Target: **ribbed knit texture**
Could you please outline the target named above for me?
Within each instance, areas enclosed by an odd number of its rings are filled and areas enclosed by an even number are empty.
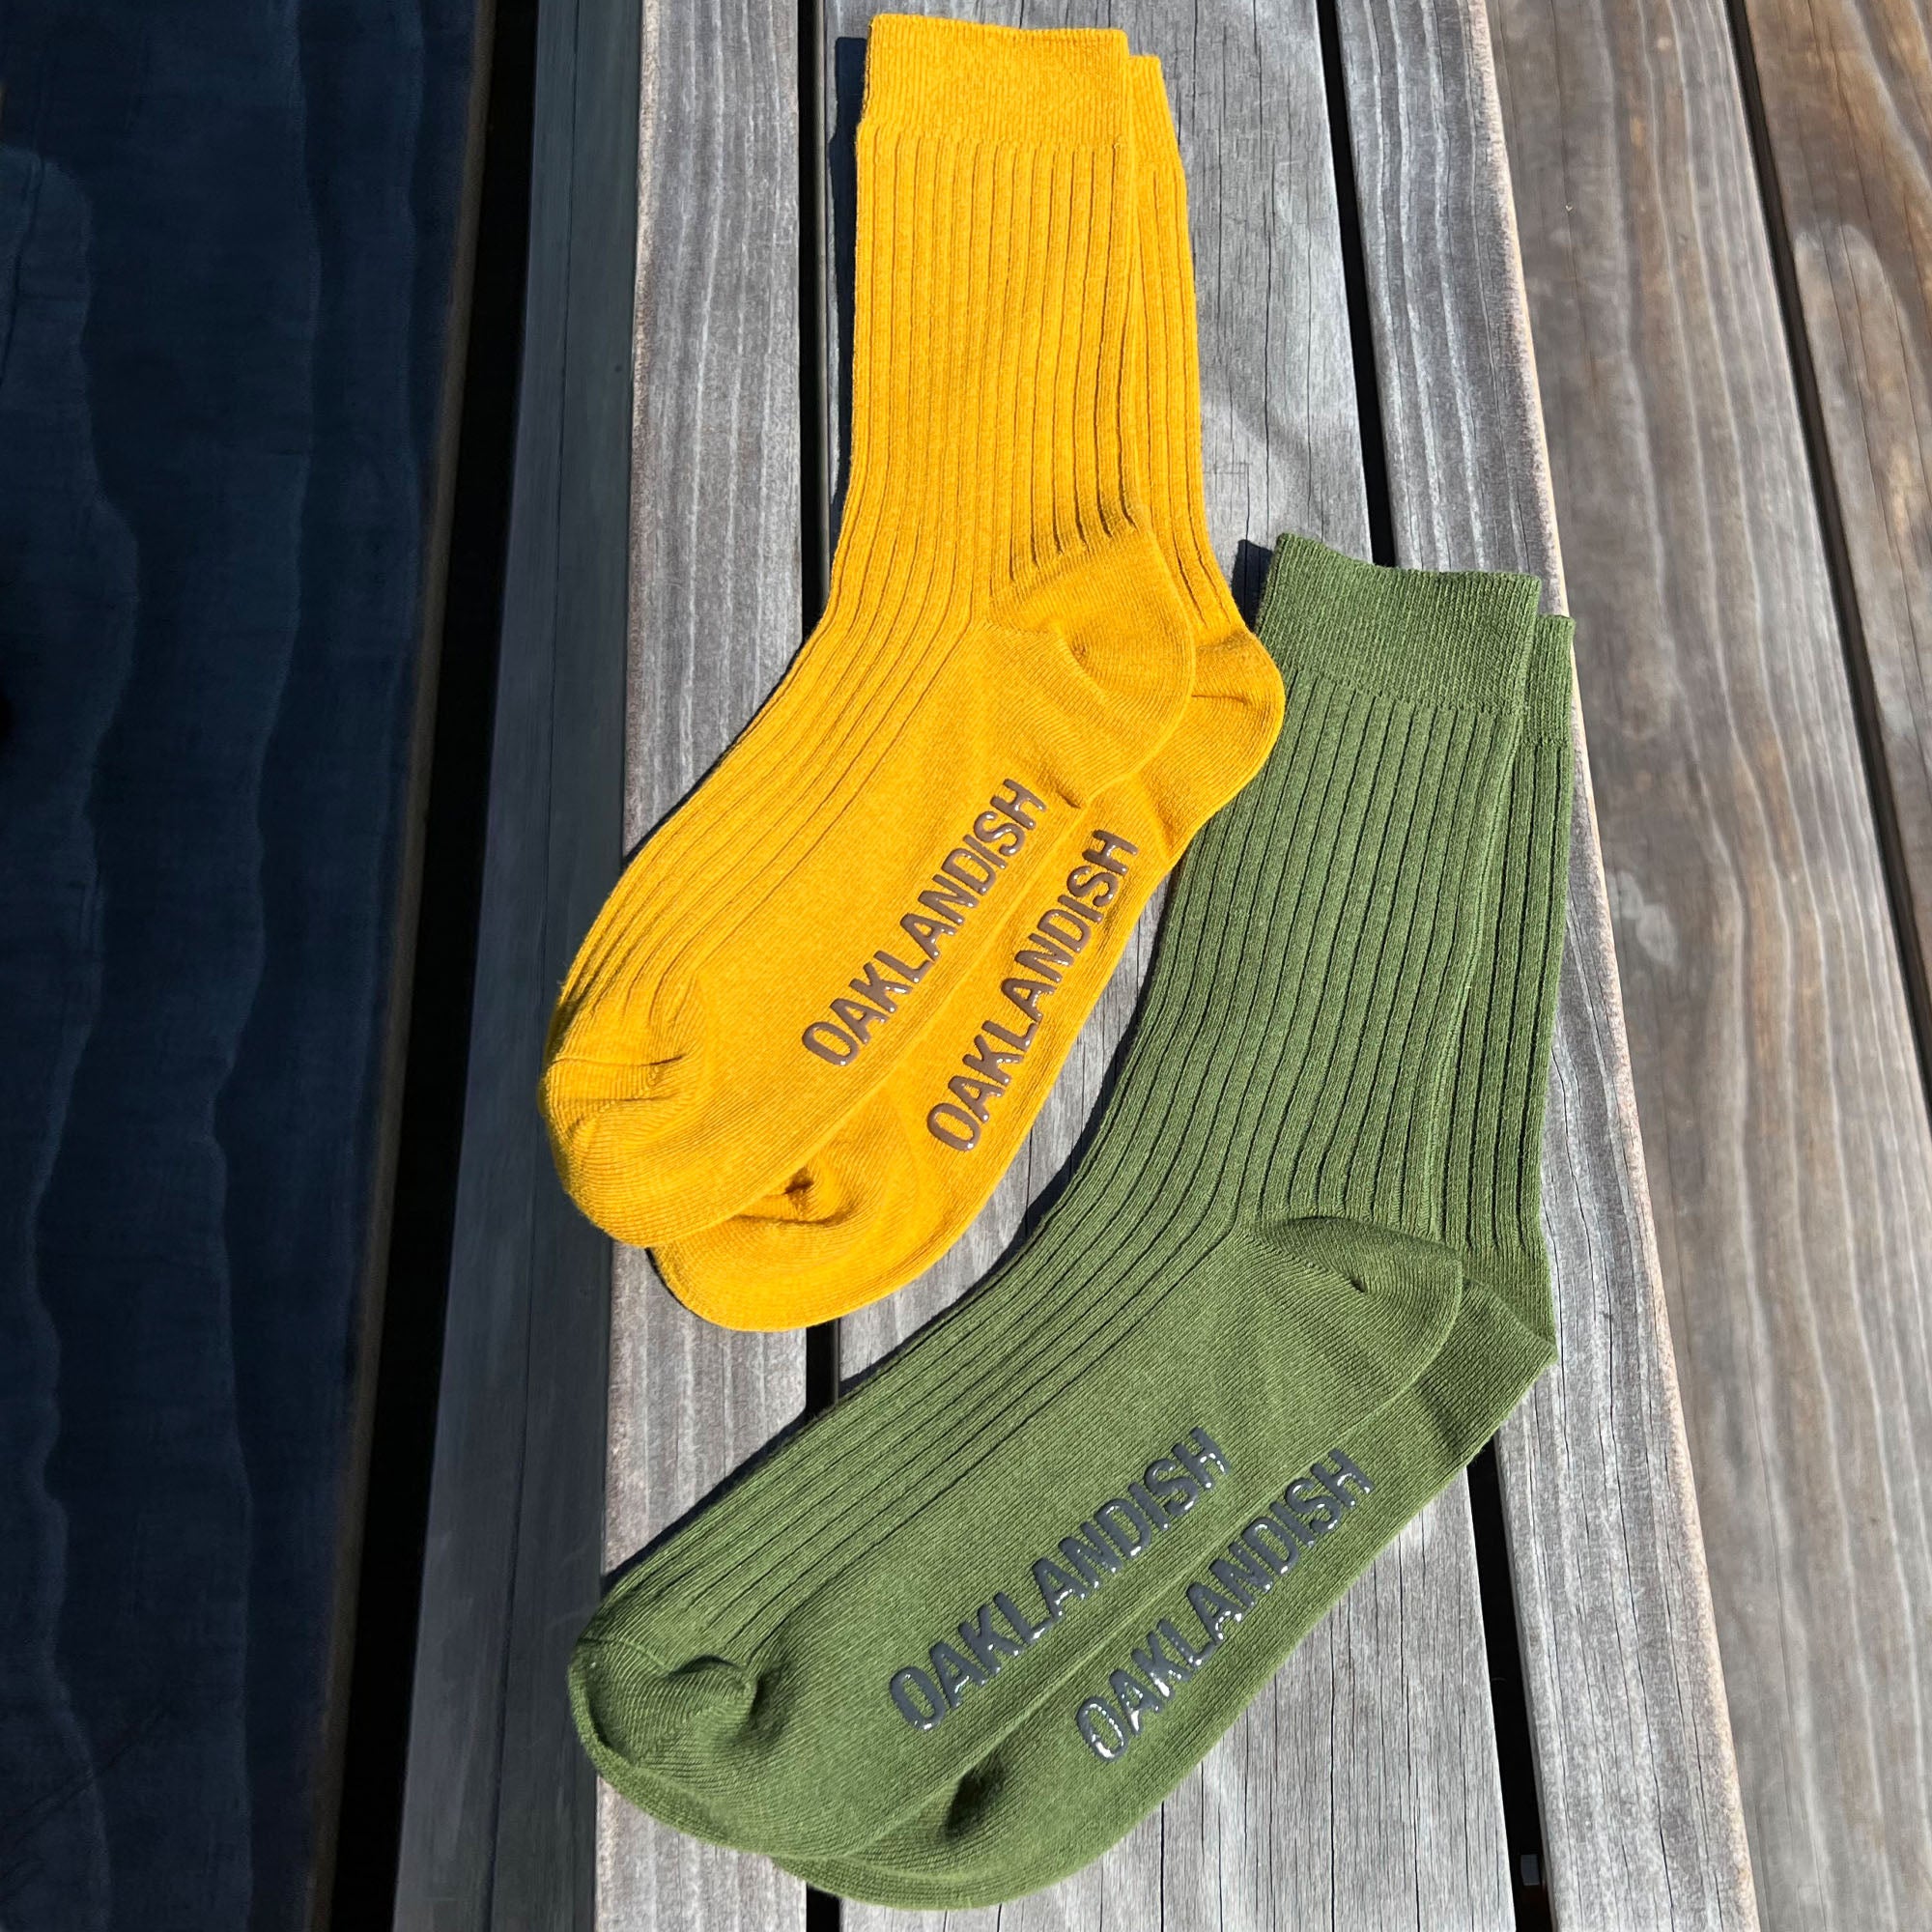
[[[661,828],[620,880],[571,968],[551,1030],[541,1094],[560,1177],[585,1213],[622,1240],[656,1244],[718,1222],[784,1183],[890,1070],[1017,905],[1032,899],[1084,809],[1169,735],[1192,688],[1195,621],[1148,528],[1146,450],[1122,403],[1134,317],[1134,175],[1125,41],[1119,33],[1035,33],[888,16],[874,22],[860,129],[851,475],[827,613],[773,697],[691,802]]]
[[[624,1576],[580,1640],[570,1674],[579,1726],[602,1775],[635,1801],[692,1832],[797,1861],[846,1856],[935,1804],[967,1827],[988,1793],[959,1785],[1036,1709],[1065,1712],[1094,1644],[1140,1636],[1154,1604],[1196,1577],[1286,1482],[1408,1389],[1443,1345],[1460,1304],[1461,1261],[1442,1237],[1450,1087],[1486,906],[1490,858],[1520,728],[1536,589],[1532,580],[1383,572],[1288,537],[1279,547],[1261,631],[1288,687],[1287,724],[1263,773],[1199,840],[1173,899],[1134,1044],[1087,1157],[1037,1235],[979,1292]],[[1120,1497],[1138,1482],[1149,1496],[1141,1554],[1053,1604],[1035,1563]],[[999,1592],[1053,1626],[1049,1638],[951,1680],[961,1631]],[[1171,1455],[1199,1429],[1215,1446],[1221,1473],[1183,1508],[1153,1502]],[[950,1707],[921,1729],[888,1692],[907,1668],[925,1673]]]
[[[1538,619],[1527,683],[1525,716],[1486,890],[1479,952],[1450,1079],[1441,1232],[1463,1262],[1463,1298],[1448,1341],[1416,1383],[1344,1438],[1340,1453],[1373,1487],[1343,1483],[1329,1519],[1288,1573],[1236,1601],[1209,1667],[1161,1685],[1149,1677],[1178,1647],[1154,1651],[1149,1634],[1165,1618],[1184,1643],[1208,1644],[1197,1606],[1179,1588],[1155,1603],[1129,1640],[1091,1644],[1065,1693],[1043,1703],[953,1783],[866,1846],[835,1859],[792,1862],[799,1875],[827,1889],[904,1907],[963,1907],[1018,1897],[1075,1870],[1119,1838],[1183,1778],[1306,1634],[1413,1516],[1463,1469],[1555,1357],[1548,1264],[1540,1219],[1540,1151],[1563,939],[1572,784],[1571,624],[1555,617]],[[1087,1718],[1104,1747],[1124,1739],[1117,1759],[1100,1763],[1075,1723],[1087,1699],[1105,1700],[1114,1716]]]
[[[1131,428],[1149,455],[1148,525],[1192,614],[1196,642],[1194,690],[1173,733],[1141,769],[1116,783],[1082,814],[1031,897],[1011,904],[995,939],[872,1095],[779,1189],[725,1222],[659,1249],[659,1271],[687,1305],[726,1326],[782,1328],[837,1318],[912,1280],[965,1232],[1020,1148],[1092,1007],[1105,988],[1143,909],[1203,823],[1259,770],[1281,726],[1282,682],[1269,657],[1244,626],[1212,554],[1203,489],[1195,299],[1182,166],[1157,61],[1144,56],[1130,63],[1129,95],[1137,175],[1133,328],[1123,395]]]

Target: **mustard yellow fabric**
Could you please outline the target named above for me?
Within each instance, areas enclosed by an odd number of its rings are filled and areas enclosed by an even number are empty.
[[[1157,60],[1143,56],[1129,63],[1128,92],[1136,168],[1134,306],[1123,410],[1130,437],[1149,452],[1146,524],[1186,603],[1195,644],[1194,688],[1172,734],[1148,762],[1087,808],[1028,896],[1009,900],[997,936],[870,1097],[780,1187],[726,1221],[662,1247],[657,1258],[665,1278],[688,1306],[725,1325],[779,1328],[836,1318],[900,1287],[940,1257],[975,1218],[1018,1150],[1153,891],[1204,822],[1256,773],[1281,729],[1282,682],[1271,659],[1244,626],[1212,554],[1204,502],[1194,287],[1183,171]]]
[[[888,16],[873,23],[860,130],[851,476],[827,613],[770,701],[696,795],[652,837],[611,894],[568,975],[549,1035],[541,1095],[560,1177],[583,1211],[621,1240],[655,1245],[694,1235],[772,1195],[900,1065],[1016,915],[1065,872],[1064,848],[1102,795],[1168,740],[1196,688],[1201,618],[1154,528],[1145,440],[1123,401],[1136,356],[1134,143],[1125,38],[1114,32],[1033,33]],[[727,1311],[742,1325],[771,1325],[755,1293]]]

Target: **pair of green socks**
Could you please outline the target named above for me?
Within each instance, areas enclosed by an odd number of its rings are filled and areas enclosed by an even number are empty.
[[[1207,830],[1180,875],[1122,1076],[1080,1168],[1036,1234],[978,1291],[628,1569],[581,1638],[570,1667],[576,1719],[602,1775],[638,1804],[701,1837],[763,1852],[821,1888],[898,1907],[968,1906],[1012,1898],[1075,1870],[1123,1834],[1182,1778],[1379,1549],[1464,1465],[1554,1355],[1538,1183],[1542,1109],[1563,924],[1571,776],[1569,624],[1537,617],[1533,579],[1378,570],[1290,536],[1279,545],[1258,630],[1288,688],[1287,724],[1264,772]]]

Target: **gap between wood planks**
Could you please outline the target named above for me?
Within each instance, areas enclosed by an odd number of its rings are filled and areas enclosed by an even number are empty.
[[[798,9],[800,529],[802,636],[810,636],[826,606],[833,550],[832,393],[826,365],[824,325],[831,297],[825,183],[829,155],[825,94],[825,26],[821,0],[801,0]],[[1521,1932],[1549,1932],[1551,1920],[1515,1600],[1493,1446],[1485,1445],[1467,1474],[1515,1916]],[[1373,561],[1395,562],[1394,524],[1335,0],[1315,0],[1320,28]],[[835,1321],[807,1330],[805,1415],[815,1414],[837,1403],[839,1386],[838,1325]],[[807,1888],[804,1932],[838,1932],[843,1911],[838,1897]]]
[[[832,554],[831,396],[826,377],[824,329],[829,295],[825,181],[828,148],[824,102],[825,30],[821,0],[800,0],[798,14],[798,170],[800,266],[799,331],[800,391],[801,635],[809,638],[822,614],[828,594]],[[812,1416],[835,1404],[838,1390],[838,1324],[834,1321],[809,1328],[805,1340],[805,1413]],[[839,1898],[807,1887],[803,1932],[839,1932],[842,1914]]]

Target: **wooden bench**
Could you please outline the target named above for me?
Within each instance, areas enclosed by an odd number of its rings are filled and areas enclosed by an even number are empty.
[[[825,574],[838,465],[850,125],[867,5],[831,0],[821,45],[800,45],[798,10],[758,0],[577,0],[542,14],[530,288],[468,1108],[412,1730],[397,1920],[404,1927],[772,1929],[831,1921],[878,1932],[903,1916],[812,1900],[768,1862],[697,1845],[599,1792],[570,1728],[561,1668],[601,1577],[802,1411],[810,1383],[859,1369],[980,1275],[1068,1153],[1129,1018],[1153,929],[1151,913],[1018,1163],[973,1234],[919,1285],[821,1338],[730,1336],[684,1314],[638,1253],[611,1251],[556,1188],[531,1095],[550,997],[623,858],[719,755],[793,654]],[[1065,1886],[973,1925],[1505,1927],[1747,1927],[1757,1916],[1633,1098],[1588,766],[1579,764],[1569,931],[1544,1163],[1562,1359],[1498,1438],[1492,1472],[1454,1486],[1382,1558],[1160,1814]],[[1496,86],[1481,0],[1277,0],[1254,10],[1127,0],[1103,15],[1163,60],[1189,173],[1198,278],[1209,510],[1223,561],[1249,600],[1280,528],[1412,565],[1529,568],[1565,600]],[[1046,6],[1025,23],[1099,20],[1101,8]]]
[[[1932,714],[1924,625],[1932,574],[1932,119],[1922,14],[1903,33],[1859,1],[1495,0],[1493,24],[1559,506],[1574,560],[1571,581],[1639,1101],[1763,1922],[1811,1932],[1907,1932],[1932,1923],[1932,1134],[1926,1105],[1932,887]]]

